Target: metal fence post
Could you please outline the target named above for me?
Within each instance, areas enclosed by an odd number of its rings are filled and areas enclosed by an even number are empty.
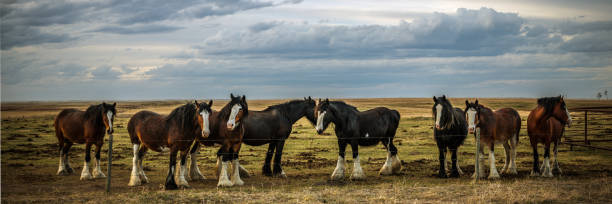
[[[478,181],[480,176],[479,174],[479,170],[480,166],[479,161],[480,143],[480,128],[476,128],[476,135],[475,133],[476,141],[476,153],[475,171],[475,181]]]
[[[111,183],[111,176],[112,156],[112,149],[113,135],[111,134],[109,134],[108,148],[108,152],[107,173],[108,174],[106,184],[106,192],[109,193],[110,193]]]
[[[584,131],[584,141],[585,145],[588,145],[588,141],[587,137],[588,133],[588,118],[587,120],[588,115],[588,111],[586,110],[585,109],[585,113],[584,117],[585,119],[584,128],[585,126]]]

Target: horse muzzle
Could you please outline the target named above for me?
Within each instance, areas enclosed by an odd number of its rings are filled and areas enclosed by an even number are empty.
[[[201,133],[202,137],[208,137],[210,135],[210,131],[204,131],[204,129]]]
[[[473,134],[475,129],[474,127],[469,127],[468,130],[469,134]]]
[[[323,129],[316,129],[317,134],[321,134],[325,131]]]
[[[108,133],[106,134],[111,134],[115,131],[111,128],[109,130],[108,128],[106,132]]]
[[[571,128],[572,120],[573,119],[568,119],[566,123],[567,123],[568,128]]]

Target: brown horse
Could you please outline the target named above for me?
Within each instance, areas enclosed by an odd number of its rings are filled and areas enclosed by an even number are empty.
[[[57,175],[68,175],[75,171],[69,166],[68,154],[73,143],[86,144],[85,159],[84,167],[82,171],[80,179],[85,180],[96,178],[104,178],[105,176],[102,172],[100,166],[100,151],[102,147],[105,133],[112,134],[113,130],[112,124],[116,113],[116,103],[111,104],[102,103],[102,104],[90,106],[86,111],[81,111],[74,109],[65,109],[60,112],[55,119],[54,124],[56,135],[59,143],[60,159]],[[92,144],[96,144],[96,166],[93,171],[93,177],[89,171],[90,153]]]
[[[562,96],[556,97],[547,97],[538,99],[538,106],[530,112],[527,122],[528,133],[533,151],[534,162],[533,163],[533,169],[531,173],[532,176],[540,176],[540,172],[543,177],[553,177],[552,170],[554,170],[561,174],[557,159],[558,146],[561,138],[563,136],[565,123],[570,127],[572,120]],[[542,169],[538,169],[538,157],[537,144],[542,142],[544,145],[544,160],[542,165]],[[550,146],[551,142],[554,142],[554,161],[552,169],[550,167]]]
[[[199,145],[212,146],[215,144],[221,144],[221,147],[217,153],[217,166],[218,186],[225,186],[242,185],[245,183],[240,179],[241,175],[248,176],[248,171],[238,164],[238,155],[243,139],[245,131],[243,121],[249,113],[245,96],[240,97],[230,94],[230,101],[219,111],[213,111],[209,117],[210,125],[210,135],[207,137],[201,137],[197,138],[199,142],[195,143],[191,150],[191,162],[189,174],[190,179],[195,180],[199,180],[205,178],[201,174],[197,166],[196,156],[199,149]],[[232,172],[230,172],[229,163],[231,162],[232,166]],[[229,180],[228,174],[231,174],[231,181]]]
[[[128,130],[133,146],[133,167],[131,177],[128,186],[136,186],[142,183],[147,183],[148,179],[144,173],[142,166],[143,157],[148,149],[158,152],[170,150],[170,156],[169,169],[165,185],[165,189],[177,189],[178,187],[174,179],[177,153],[181,150],[181,161],[180,170],[178,178],[178,186],[190,187],[185,179],[186,168],[186,158],[189,152],[191,146],[198,134],[206,137],[210,132],[208,125],[208,120],[211,110],[212,100],[208,104],[195,102],[194,104],[188,103],[175,109],[166,117],[150,111],[141,111],[132,116],[128,124]]]
[[[469,103],[466,99],[466,118],[468,122],[468,133],[473,134],[476,128],[480,128],[480,148],[479,157],[484,164],[484,147],[486,144],[489,148],[490,171],[488,177],[489,179],[500,178],[499,174],[495,166],[494,145],[496,143],[502,143],[505,150],[505,164],[501,172],[509,174],[517,174],[515,161],[516,155],[516,150],[518,142],[518,138],[521,126],[521,118],[517,111],[511,108],[504,108],[494,111],[482,105],[478,105],[478,100],[473,103]],[[484,168],[480,168],[479,173],[481,177],[484,177]],[[474,178],[476,175],[476,171],[473,176]]]

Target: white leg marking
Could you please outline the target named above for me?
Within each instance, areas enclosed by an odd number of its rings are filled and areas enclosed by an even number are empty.
[[[59,165],[57,173],[57,175],[68,175],[68,172],[66,168],[65,161],[65,157],[62,150],[60,150],[60,154]]]
[[[388,152],[387,155],[386,160],[379,172],[379,175],[391,175],[393,173],[392,168],[392,157],[390,152]]]
[[[92,176],[89,169],[89,163],[85,161],[84,164],[84,165],[81,175],[80,180],[88,180],[92,179]]]
[[[231,181],[229,180],[228,175],[228,161],[221,161],[221,167],[219,179],[217,187],[228,187],[233,185]]]
[[[542,174],[543,177],[553,177],[552,170],[550,166],[550,159],[549,157],[545,157],[544,160],[544,170]]]
[[[133,165],[129,183],[128,182],[128,186],[136,186],[141,185],[141,180],[139,177],[139,162],[138,153],[140,145],[138,144],[133,144]]]
[[[189,171],[189,177],[192,181],[197,180],[204,180],[205,178],[201,173],[197,165],[197,152],[193,152],[195,153],[191,153],[190,158],[191,161]]]
[[[331,179],[334,180],[338,180],[344,178],[345,166],[345,162],[346,162],[344,158],[340,156],[338,156],[337,166],[332,174]]]
[[[93,171],[93,178],[106,178],[106,177],[102,171],[101,168],[101,164],[100,159],[96,159],[96,165],[94,170]]]
[[[492,151],[491,149],[489,153],[490,167],[490,173],[488,178],[491,179],[499,178],[500,177],[495,165],[495,157],[493,149]]]
[[[358,155],[355,159],[354,157],[353,165],[354,163],[353,171],[351,177],[351,179],[365,179],[365,175],[360,165],[360,160]]]
[[[188,183],[185,178],[185,174],[187,173],[187,165],[185,161],[185,164],[181,164],[180,167],[178,182],[178,186],[186,187],[190,187]]]
[[[392,156],[392,172],[395,174],[399,174],[401,171],[402,167],[401,160],[400,161],[399,157],[397,153],[396,155]]]
[[[232,167],[233,173],[231,177],[231,178],[233,185],[237,185],[239,186],[244,185],[244,182],[241,180],[240,175],[240,165],[238,159],[236,159],[232,161]]]
[[[143,163],[144,155],[147,153],[143,153],[143,155],[138,157],[138,172],[142,183],[149,183],[149,181],[145,174],[143,167]]]

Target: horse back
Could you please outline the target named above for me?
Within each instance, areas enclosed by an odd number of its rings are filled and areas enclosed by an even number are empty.
[[[162,151],[162,147],[168,146],[167,131],[165,117],[159,114],[149,111],[140,111],[131,117],[128,123],[128,131],[131,140],[133,144],[143,144],[147,147],[155,151]]]
[[[249,145],[256,146],[266,144],[273,140],[280,139],[284,139],[284,137],[288,137],[291,131],[291,124],[289,124],[289,120],[284,118],[283,117],[278,110],[273,109],[269,111],[250,111],[248,116],[244,120],[245,129],[244,138],[243,142]]]
[[[512,135],[517,134],[519,133],[521,124],[521,120],[520,116],[516,110],[511,108],[504,108],[497,110],[494,112],[498,128],[497,129],[504,132]]]
[[[385,107],[379,107],[372,109],[358,113],[358,120],[360,132],[360,138],[366,137],[383,138],[390,137],[394,136],[394,134],[399,124],[400,116],[399,111],[389,109]]]

